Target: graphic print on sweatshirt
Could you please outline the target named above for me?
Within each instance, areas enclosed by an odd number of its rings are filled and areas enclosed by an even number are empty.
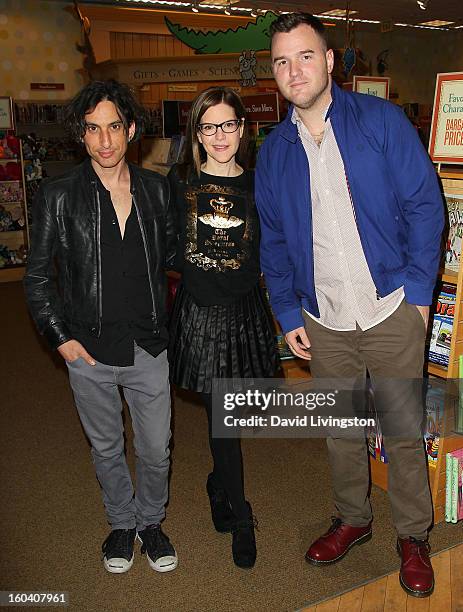
[[[247,195],[246,191],[234,188],[209,184],[205,184],[195,187],[189,187],[184,195],[188,203],[185,254],[186,260],[204,270],[214,270],[220,272],[230,269],[237,270],[250,256],[250,245],[252,238],[252,225],[247,204]]]

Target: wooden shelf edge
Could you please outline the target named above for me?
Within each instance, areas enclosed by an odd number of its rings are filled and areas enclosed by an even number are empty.
[[[458,167],[453,170],[454,169],[448,169],[442,170],[438,173],[440,177],[440,178],[455,179],[459,180],[459,179],[463,180],[463,169],[459,169]]]
[[[457,284],[458,278],[458,270],[456,270],[448,268],[441,268],[439,271],[439,276],[442,281],[448,283],[453,284]]]
[[[18,265],[17,267],[10,267],[0,268],[0,282],[13,282],[22,281],[25,273],[25,266]]]
[[[448,368],[445,366],[429,362],[427,362],[426,367],[426,369],[428,373],[441,378],[447,378],[448,376]]]

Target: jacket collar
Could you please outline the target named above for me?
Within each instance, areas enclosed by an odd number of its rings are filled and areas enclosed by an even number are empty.
[[[288,112],[281,125],[281,131],[280,135],[289,141],[293,143],[297,142],[298,134],[297,126],[293,123],[291,119],[294,108],[292,104],[288,107]],[[332,101],[325,116],[325,120],[335,115],[339,109],[340,106],[344,105],[345,99],[345,93],[342,89],[338,87],[334,81],[332,81],[332,86],[331,91]]]
[[[88,155],[83,164],[84,170],[87,176],[89,183],[93,183],[97,186],[101,182],[91,163],[91,159]],[[130,191],[133,196],[136,190],[136,183],[137,179],[136,166],[135,166],[126,160],[130,175]]]

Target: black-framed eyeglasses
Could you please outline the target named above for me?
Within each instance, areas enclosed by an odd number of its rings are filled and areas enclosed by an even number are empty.
[[[207,123],[202,123],[197,125],[198,130],[204,135],[209,136],[213,136],[217,131],[220,127],[224,133],[232,133],[237,131],[241,124],[243,120],[241,119],[236,119],[223,122],[219,124]]]

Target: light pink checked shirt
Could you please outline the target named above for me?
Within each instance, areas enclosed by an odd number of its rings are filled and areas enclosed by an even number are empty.
[[[403,286],[386,296],[377,300],[376,288],[370,273],[360,240],[342,159],[331,124],[330,119],[326,119],[324,136],[320,148],[316,143],[294,109],[292,119],[296,126],[307,156],[310,170],[314,259],[314,274],[316,295],[320,310],[320,319],[306,313],[327,328],[342,331],[355,330],[357,325],[364,331],[383,321],[396,310],[404,298]]]

